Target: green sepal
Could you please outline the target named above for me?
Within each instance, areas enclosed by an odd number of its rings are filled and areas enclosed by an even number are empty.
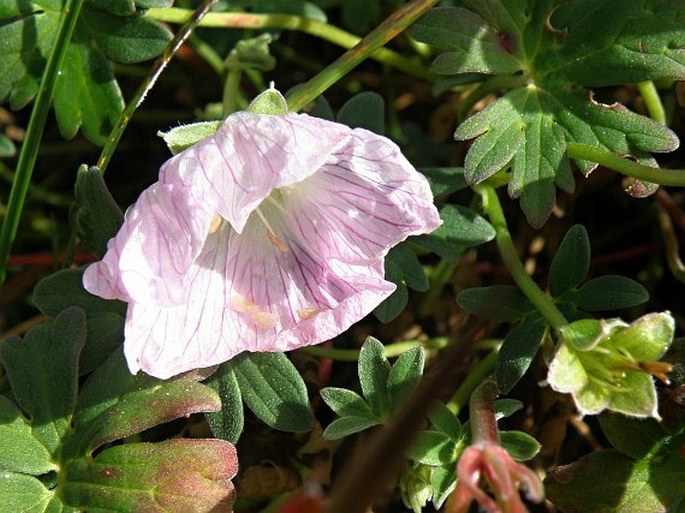
[[[270,88],[258,95],[250,104],[247,109],[250,112],[267,115],[284,115],[289,112],[287,102],[281,93],[271,86]]]
[[[175,155],[189,148],[202,140],[215,134],[218,129],[222,126],[223,121],[203,121],[175,127],[165,132],[160,131],[157,135],[163,139],[172,154]]]

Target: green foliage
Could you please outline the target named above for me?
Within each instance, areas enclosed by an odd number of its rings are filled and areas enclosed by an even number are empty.
[[[72,213],[73,217],[72,221],[77,235],[97,256],[103,257],[107,249],[107,242],[116,235],[124,221],[124,215],[111,195],[104,181],[103,174],[101,170],[95,166],[88,167],[82,164],[78,170],[74,193],[76,201]]]
[[[337,120],[342,123],[354,128],[363,128],[381,135],[385,134],[385,103],[383,97],[374,92],[366,91],[353,96],[339,109]]]
[[[432,70],[440,74],[466,76],[477,72],[485,80],[497,80],[509,90],[493,104],[468,119],[457,128],[455,138],[459,140],[476,139],[465,158],[465,177],[471,183],[479,183],[503,168],[512,166],[509,195],[521,198],[521,206],[531,225],[539,227],[547,220],[556,198],[555,185],[569,192],[575,188],[565,150],[567,142],[582,143],[641,158],[648,153],[673,151],[678,145],[677,137],[667,128],[618,104],[606,105],[596,102],[585,88],[668,78],[682,78],[685,73],[685,20],[679,0],[624,1],[618,10],[612,1],[576,0],[564,3],[558,0],[505,2],[494,0],[487,2],[465,2],[465,7],[444,7],[431,10],[413,26],[410,33],[417,39],[443,51],[434,61]],[[577,161],[578,165],[587,173],[594,167],[589,161]]]
[[[167,6],[170,2],[92,1],[85,3],[64,59],[64,65],[57,80],[54,99],[54,106],[59,128],[63,138],[73,138],[80,128],[85,137],[97,144],[103,144],[122,110],[124,101],[108,60],[126,63],[137,63],[153,58],[160,54],[172,36],[169,31],[150,19],[143,17],[136,7]],[[9,100],[12,109],[18,109],[29,103],[36,94],[48,55],[52,47],[62,12],[62,3],[51,0],[9,0],[0,9],[0,103]]]
[[[607,449],[582,457],[577,461],[550,474],[545,481],[545,487],[548,498],[564,513],[597,513],[603,511],[613,511],[623,513],[661,513],[681,511],[685,503],[685,468],[682,463],[682,455],[679,450],[685,442],[685,434],[668,435],[652,419],[640,420],[611,415],[609,422],[603,415],[602,427],[619,450]]]
[[[590,316],[587,312],[625,308],[638,305],[648,300],[648,294],[644,287],[635,281],[626,277],[610,275],[602,276],[583,282],[589,270],[590,246],[586,230],[580,225],[574,225],[565,235],[551,264],[548,279],[552,300],[571,318],[578,319]],[[507,393],[526,372],[537,352],[546,330],[546,323],[540,313],[517,287],[502,285],[487,287],[467,289],[457,295],[457,304],[466,311],[499,322],[519,322],[508,334],[500,350],[496,366],[497,383],[502,392]]]
[[[105,510],[114,511],[151,510],[152,504],[160,504],[168,510],[188,510],[209,512],[221,502],[232,500],[230,480],[238,469],[234,446],[221,441],[175,439],[160,443],[130,443],[109,447],[108,443],[136,434],[162,423],[199,412],[217,410],[220,406],[219,398],[211,389],[193,381],[160,381],[142,374],[134,376],[129,373],[121,353],[115,353],[93,373],[77,395],[79,356],[87,337],[86,313],[75,306],[63,310],[52,323],[34,328],[22,339],[15,337],[4,341],[0,348],[0,354],[16,404],[0,395],[0,471],[3,477],[0,487],[4,508],[13,511],[49,512],[84,510]]]
[[[383,423],[392,413],[402,406],[417,387],[423,372],[424,362],[423,352],[420,346],[414,347],[403,353],[392,366],[384,355],[384,346],[376,339],[369,337],[364,344],[360,352],[358,364],[358,371],[363,397],[353,391],[336,387],[326,387],[320,391],[323,401],[339,416],[324,430],[324,437],[328,439],[339,439]]]

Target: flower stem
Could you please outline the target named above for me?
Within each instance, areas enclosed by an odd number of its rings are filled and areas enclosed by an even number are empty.
[[[476,364],[466,377],[459,387],[455,392],[447,404],[448,408],[456,414],[468,403],[469,399],[474,391],[494,370],[499,350],[499,344],[497,348],[491,352]]]
[[[470,403],[470,421],[473,443],[476,444],[494,444],[499,445],[499,432],[497,426],[494,406],[494,402],[499,394],[499,390],[495,382],[489,379],[484,381],[476,388],[471,396]]]
[[[637,83],[637,86],[640,93],[651,118],[663,125],[667,125],[666,115],[664,107],[656,87],[653,81],[646,81]]]
[[[525,270],[518,256],[512,239],[507,226],[505,217],[495,188],[485,181],[474,188],[480,195],[489,218],[496,232],[496,243],[506,267],[521,290],[539,311],[550,325],[556,330],[569,323],[550,298],[546,296]]]
[[[575,143],[567,143],[567,154],[570,158],[595,162],[620,173],[642,180],[663,185],[680,186],[685,186],[685,169],[669,169],[647,166],[621,157],[613,152],[587,145]]]
[[[299,16],[286,14],[221,13],[210,13],[199,24],[203,27],[257,29],[276,29],[297,30],[320,38],[347,49],[351,48],[360,42],[360,38],[356,36],[329,24]],[[391,50],[379,47],[370,57],[419,78],[427,80],[435,80],[435,75],[431,73],[417,60],[411,59]],[[173,8],[153,8],[146,11],[145,15],[155,20],[170,23],[182,23],[189,18],[192,11],[187,9],[171,7]]]
[[[384,349],[384,353],[386,357],[391,358],[398,356],[415,346],[419,345],[424,348],[429,349],[442,349],[449,344],[449,339],[445,337],[439,337],[422,341],[412,340],[408,341],[404,341],[386,345]],[[344,361],[353,362],[359,359],[360,350],[354,349],[340,349],[317,346],[311,346],[299,349],[300,352],[312,356],[322,358],[327,358],[338,361]]]
[[[102,151],[97,164],[100,170],[104,172],[115,150],[122,135],[135,111],[140,105],[176,52],[182,45],[202,19],[218,0],[206,0],[191,14],[186,23],[173,38],[155,62],[152,68],[132,99],[127,104],[112,131]]]
[[[10,191],[5,218],[0,231],[0,285],[4,282],[7,263],[19,224],[30,183],[47,117],[61,66],[72,35],[84,0],[68,0],[65,5],[54,45],[48,59],[38,93],[31,114],[24,141],[18,159],[15,177]]]
[[[298,87],[287,97],[288,105],[292,111],[298,111],[321,94],[365,59],[380,51],[384,45],[404,30],[419,17],[438,2],[438,0],[413,0],[393,13],[352,48],[307,82]]]

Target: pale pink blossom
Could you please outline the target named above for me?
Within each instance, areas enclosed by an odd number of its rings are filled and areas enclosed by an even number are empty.
[[[128,302],[124,349],[130,369],[165,378],[192,369],[219,364],[244,351],[284,351],[329,340],[369,313],[396,288],[384,278],[384,257],[389,249],[410,235],[430,232],[441,224],[426,179],[418,173],[390,140],[373,133],[301,114],[271,115],[242,112],[229,116],[217,132],[170,159],[161,168],[159,181],[143,192],[136,204],[129,210],[120,232],[111,240],[103,260],[87,268],[83,284],[91,293]]]

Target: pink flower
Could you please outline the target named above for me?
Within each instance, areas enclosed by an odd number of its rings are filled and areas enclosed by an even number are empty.
[[[447,511],[451,513],[467,513],[473,500],[477,501],[483,510],[489,513],[524,513],[528,512],[519,495],[518,489],[523,488],[529,500],[538,503],[544,499],[544,488],[538,476],[526,466],[513,460],[507,451],[497,444],[485,442],[467,447],[460,457],[457,469],[457,486],[450,499]],[[490,492],[494,495],[494,499],[481,488],[483,477],[486,481]]]
[[[141,370],[163,379],[190,369],[217,365],[244,351],[284,351],[329,340],[369,313],[396,288],[384,278],[384,256],[390,248],[411,235],[430,232],[441,224],[426,179],[414,169],[391,140],[370,132],[300,114],[273,115],[239,112],[228,117],[218,132],[168,160],[161,168],[159,181],[143,192],[129,212],[119,233],[110,242],[103,260],[87,268],[84,278],[85,289],[100,296],[128,301],[124,349],[131,372]]]

